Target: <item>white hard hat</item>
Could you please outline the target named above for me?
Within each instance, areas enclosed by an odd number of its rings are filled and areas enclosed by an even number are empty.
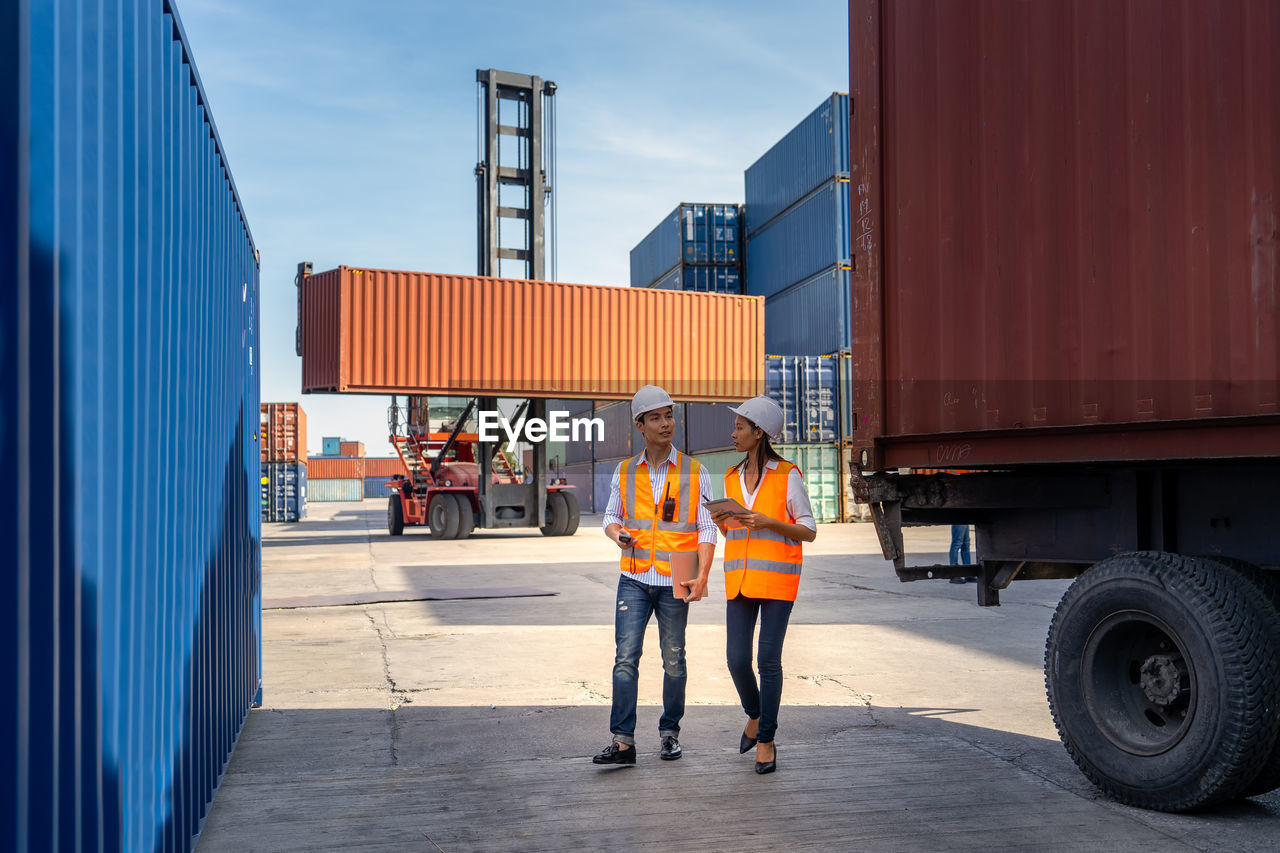
[[[670,406],[674,406],[674,402],[666,391],[658,386],[650,385],[644,385],[634,395],[631,402],[631,411],[633,420],[637,419],[648,412]]]
[[[751,422],[758,427],[773,441],[778,441],[782,435],[784,423],[783,411],[776,401],[767,396],[758,396],[748,400],[737,407],[729,407],[731,411]]]

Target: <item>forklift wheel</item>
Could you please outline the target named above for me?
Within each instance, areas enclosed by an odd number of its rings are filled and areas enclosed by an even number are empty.
[[[403,510],[401,502],[401,497],[398,495],[391,495],[389,499],[387,521],[389,534],[393,536],[399,536],[403,534],[404,528],[404,523]]]
[[[459,523],[455,539],[466,539],[474,529],[474,513],[471,501],[467,495],[460,493],[453,493],[453,497],[458,506],[459,516]]]
[[[580,506],[576,496],[572,491],[567,490],[558,492],[565,500],[568,511],[567,523],[561,535],[571,536],[575,534],[579,526],[580,518]]]
[[[558,536],[563,535],[569,523],[569,506],[561,492],[549,492],[546,497],[546,509],[544,517],[544,525],[539,529],[544,536]]]
[[[430,534],[433,539],[452,539],[456,537],[459,528],[460,514],[458,505],[451,494],[446,492],[438,492],[433,496],[428,509],[428,519]]]

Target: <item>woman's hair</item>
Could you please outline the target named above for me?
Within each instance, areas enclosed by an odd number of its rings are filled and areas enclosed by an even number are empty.
[[[758,470],[762,472],[767,462],[771,460],[784,461],[772,446],[769,436],[761,429],[760,441],[754,451]],[[740,464],[745,465],[749,460],[751,456],[745,456]],[[748,420],[753,428],[760,429],[757,425]]]

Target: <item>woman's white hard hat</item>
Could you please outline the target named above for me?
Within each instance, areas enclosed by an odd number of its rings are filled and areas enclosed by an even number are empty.
[[[748,400],[737,407],[730,407],[730,411],[745,418],[759,428],[773,441],[779,441],[782,435],[784,423],[784,418],[782,410],[778,403],[768,396],[758,396]]]

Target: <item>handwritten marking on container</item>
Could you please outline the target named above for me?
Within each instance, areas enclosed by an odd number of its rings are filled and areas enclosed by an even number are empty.
[[[939,444],[936,453],[936,458],[938,462],[961,462],[967,459],[971,455],[972,449],[972,445],[967,443]]]

